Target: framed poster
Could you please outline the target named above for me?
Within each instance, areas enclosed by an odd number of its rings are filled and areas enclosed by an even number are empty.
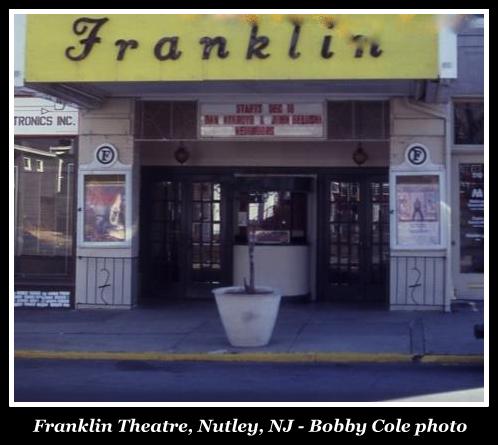
[[[126,184],[124,175],[86,175],[84,182],[84,242],[123,242],[126,238],[126,220],[125,216],[126,208]]]
[[[100,247],[123,247],[129,245],[130,219],[131,214],[128,178],[128,173],[105,173],[89,172],[81,175],[80,198],[82,203],[81,216],[80,244],[85,246]]]
[[[393,197],[394,201],[392,208],[394,208],[394,237],[392,237],[394,244],[393,248],[404,249],[436,249],[444,247],[442,232],[442,216],[441,207],[443,194],[441,190],[442,186],[441,173],[420,173],[415,174],[405,173],[395,173],[394,178],[395,193]]]

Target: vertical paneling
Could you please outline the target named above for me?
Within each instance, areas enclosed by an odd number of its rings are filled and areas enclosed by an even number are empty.
[[[445,257],[411,256],[392,256],[390,265],[391,275],[391,306],[403,306],[408,308],[421,307],[427,306],[444,307],[445,284]]]
[[[130,306],[135,304],[136,288],[136,281],[133,276],[137,269],[137,257],[128,258],[102,257],[84,257],[80,256],[78,259],[78,265],[79,271],[78,276],[76,300],[76,305],[115,306]]]

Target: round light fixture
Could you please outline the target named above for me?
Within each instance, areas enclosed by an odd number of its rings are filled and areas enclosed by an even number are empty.
[[[353,154],[353,159],[355,163],[359,166],[360,166],[365,163],[368,159],[368,155],[367,154],[363,149],[361,143],[358,146],[358,147],[354,153]]]
[[[180,144],[180,145],[176,150],[174,153],[175,160],[179,163],[183,165],[186,161],[187,162],[190,157],[190,153],[189,152],[183,145],[184,144]]]

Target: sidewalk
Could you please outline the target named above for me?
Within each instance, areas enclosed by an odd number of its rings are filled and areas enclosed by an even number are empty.
[[[192,301],[172,303],[161,307],[139,308],[132,310],[61,310],[15,309],[15,345],[16,357],[103,359],[166,360],[349,361],[412,361],[462,363],[482,363],[484,341],[474,339],[474,324],[483,322],[483,311],[467,309],[449,313],[419,311],[415,312],[346,308],[330,304],[283,302],[272,339],[268,346],[260,348],[233,348],[227,343],[214,301]]]

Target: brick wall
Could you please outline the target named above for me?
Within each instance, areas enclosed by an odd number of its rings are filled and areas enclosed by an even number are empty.
[[[14,307],[33,307],[70,308],[70,291],[15,291]]]

